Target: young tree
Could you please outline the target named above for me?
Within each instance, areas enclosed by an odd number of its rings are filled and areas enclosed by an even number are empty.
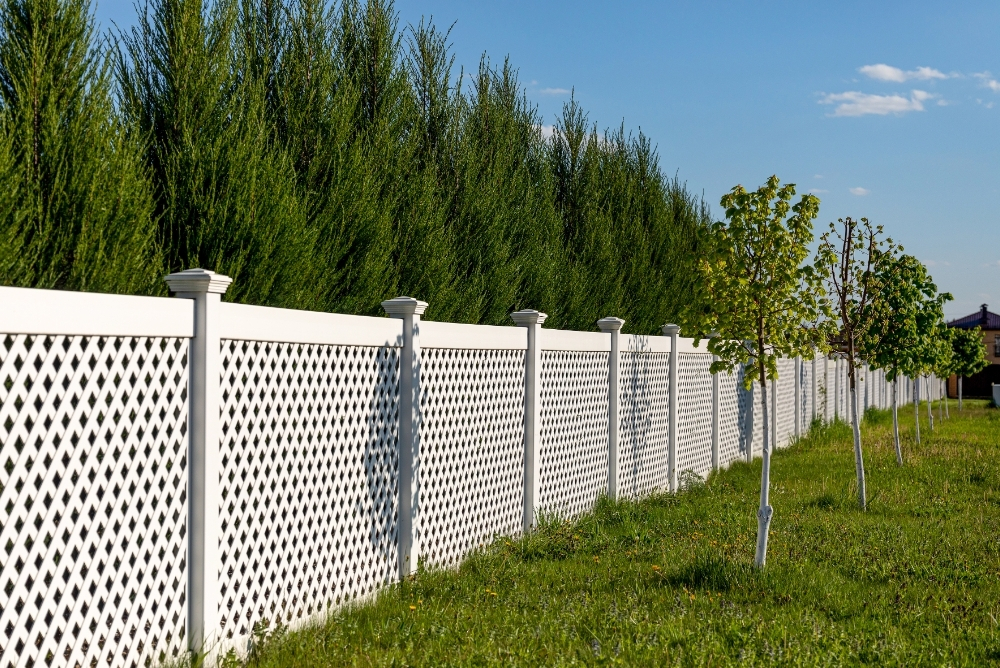
[[[859,505],[864,511],[867,502],[864,465],[860,433],[860,419],[857,394],[857,370],[862,362],[861,350],[877,347],[877,339],[884,330],[886,288],[883,284],[897,250],[891,239],[882,238],[882,226],[872,226],[866,217],[856,220],[849,218],[839,220],[839,227],[831,222],[829,231],[822,236],[816,258],[816,272],[824,276],[834,303],[837,321],[835,328],[831,329],[830,346],[847,361],[851,419],[854,443]]]
[[[868,333],[861,341],[861,355],[876,366],[885,370],[887,380],[892,383],[892,404],[895,448],[898,466],[903,464],[898,421],[898,383],[900,378],[908,375],[915,378],[919,375],[919,362],[937,315],[934,305],[938,290],[923,264],[913,256],[894,252],[886,252],[876,269],[881,294],[874,304],[879,310]],[[916,424],[917,441],[919,442],[919,418]],[[896,247],[896,251],[903,251],[902,247]]]
[[[944,322],[943,304],[952,298],[949,293],[938,293],[936,288],[925,269],[927,293],[919,306],[917,333],[907,361],[907,374],[913,378],[915,390],[914,406],[916,430],[916,442],[920,444],[919,418],[920,402],[923,395],[920,390],[920,379],[931,372],[940,353],[940,329]],[[933,418],[930,407],[929,396],[923,398],[928,408],[929,426],[933,431]]]
[[[931,376],[939,374],[950,366],[951,348],[949,336],[943,314],[943,304],[953,298],[949,293],[941,293],[928,304],[928,313],[931,324],[929,328],[925,330],[919,363],[920,374],[923,378],[927,396],[925,401],[927,409],[930,431],[934,431],[934,422],[931,397]]]
[[[939,338],[937,342],[937,353],[934,370],[935,381],[940,389],[942,385],[941,379],[950,376],[952,367],[954,363],[954,356],[952,344],[952,334],[943,319],[937,329]],[[939,402],[939,420],[943,422],[949,416],[947,408],[947,392],[944,392],[942,398]]]
[[[805,263],[813,237],[812,222],[818,214],[819,199],[805,194],[794,207],[790,203],[796,189],[792,183],[782,186],[775,175],[754,193],[737,186],[721,199],[727,221],[715,223],[709,232],[700,269],[697,306],[687,313],[684,321],[698,339],[715,330],[719,335],[710,339],[709,350],[719,358],[712,366],[712,372],[729,371],[745,364],[744,384],[748,390],[754,381],[759,382],[763,420],[763,457],[757,542],[755,564],[761,569],[765,564],[769,528],[774,511],[769,503],[771,440],[768,415],[767,381],[777,379],[777,360],[782,357],[812,357],[825,343],[824,332],[830,311],[817,273]]]
[[[950,372],[957,376],[958,407],[961,412],[963,406],[963,377],[975,374],[988,366],[987,351],[983,341],[982,333],[979,327],[970,329],[950,328],[952,349],[952,365]]]

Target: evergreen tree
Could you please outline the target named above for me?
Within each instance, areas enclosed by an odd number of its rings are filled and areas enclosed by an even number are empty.
[[[294,168],[284,152],[273,146],[271,118],[267,112],[267,88],[246,70],[248,51],[234,36],[238,14],[231,0],[221,0],[206,10],[201,0],[156,0],[124,42],[117,58],[124,114],[131,128],[149,138],[146,159],[152,170],[157,213],[169,271],[203,266],[235,279],[226,299],[290,307],[310,307],[315,284],[311,251],[315,241],[305,223],[296,191]]]
[[[8,0],[0,11],[0,180],[3,184],[0,207],[0,280],[7,284],[34,287],[146,294],[163,292],[162,271],[156,241],[149,184],[138,138],[119,123],[112,100],[109,60],[93,42],[93,24],[87,0]]]

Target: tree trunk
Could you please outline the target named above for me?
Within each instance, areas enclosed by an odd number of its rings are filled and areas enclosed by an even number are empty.
[[[958,384],[958,406],[960,413],[963,408],[963,376],[958,376],[957,382]]]
[[[899,432],[899,428],[897,406],[897,387],[898,379],[894,379],[892,385],[892,401],[893,423],[895,446],[897,463],[901,467],[903,463],[901,452],[901,446]]]
[[[854,443],[858,489],[858,497],[860,508],[866,511],[866,499],[865,476],[860,433],[858,400],[853,369],[849,370],[850,378],[850,385],[851,417]]]
[[[762,468],[760,503],[758,514],[758,529],[755,562],[756,567],[761,569],[765,567],[769,528],[773,514],[773,509],[769,504],[769,491],[770,457],[771,451],[767,399],[767,384],[762,363],[760,383],[762,392],[761,400],[763,424],[763,437]]]
[[[915,435],[916,443],[920,445],[920,435],[919,412],[920,397],[919,392],[919,382],[918,378],[914,378],[913,382],[914,392],[915,429]]]
[[[926,403],[929,420],[929,426],[931,433],[934,429],[934,423],[931,398],[929,377],[925,377],[925,384],[927,388],[927,396]]]

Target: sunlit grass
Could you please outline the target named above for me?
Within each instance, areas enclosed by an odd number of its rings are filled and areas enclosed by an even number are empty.
[[[752,568],[760,465],[739,463],[678,495],[663,495],[636,502],[601,502],[594,512],[573,523],[547,522],[538,532],[519,540],[500,540],[453,571],[428,571],[383,593],[373,603],[336,612],[327,624],[292,633],[275,632],[248,661],[253,666],[554,665],[984,665],[1000,661],[1000,563],[998,545],[1000,518],[1000,411],[969,400],[962,415],[952,404],[951,417],[931,433],[923,412],[921,446],[913,444],[913,408],[900,410],[905,466],[896,466],[888,412],[869,413],[863,431],[870,502],[868,512],[858,511],[850,430],[843,424],[815,428],[809,437],[774,458],[772,500],[775,511],[766,572]]]

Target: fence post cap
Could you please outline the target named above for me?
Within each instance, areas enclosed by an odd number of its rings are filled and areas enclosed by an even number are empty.
[[[518,326],[523,326],[540,325],[544,323],[547,318],[547,314],[533,309],[525,309],[511,313],[510,316]]]
[[[597,327],[603,332],[607,332],[620,331],[625,322],[625,321],[616,317],[606,317],[597,321]]]
[[[680,326],[675,324],[665,324],[662,329],[664,335],[673,336],[680,334]]]
[[[216,273],[212,271],[199,268],[193,268],[169,274],[164,279],[168,284],[170,291],[176,294],[189,293],[225,294],[233,279],[227,276]]]
[[[422,301],[411,297],[402,296],[381,302],[382,307],[390,317],[400,318],[409,315],[422,315],[428,306],[427,302]]]

